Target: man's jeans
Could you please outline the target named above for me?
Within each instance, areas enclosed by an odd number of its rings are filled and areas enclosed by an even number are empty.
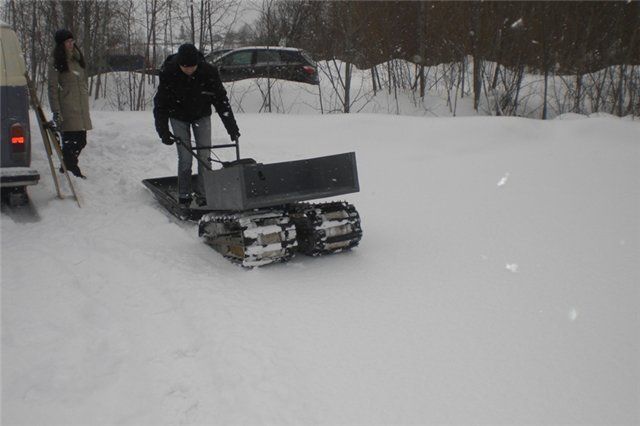
[[[174,135],[179,138],[188,146],[192,146],[190,132],[193,131],[196,147],[205,147],[211,145],[211,127],[210,116],[207,116],[190,123],[171,118],[170,121]],[[181,198],[190,198],[192,190],[191,186],[192,164],[193,157],[186,148],[177,143],[178,159],[178,196]],[[204,168],[198,161],[198,175],[196,192],[204,196],[205,194],[204,189],[203,172]],[[197,150],[198,156],[205,164],[209,164],[210,149],[201,149]]]

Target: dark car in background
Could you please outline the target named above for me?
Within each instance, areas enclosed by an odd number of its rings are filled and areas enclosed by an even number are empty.
[[[223,82],[229,82],[252,78],[269,78],[280,79],[317,85],[319,81],[316,62],[304,51],[296,48],[274,47],[248,47],[235,49],[227,51],[213,51],[205,57],[207,61],[217,67]]]

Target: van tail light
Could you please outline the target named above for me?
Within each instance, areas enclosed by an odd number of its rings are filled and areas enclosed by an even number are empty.
[[[310,75],[314,75],[316,72],[315,68],[311,66],[306,65],[302,67],[305,72]]]
[[[24,129],[22,125],[18,123],[11,125],[10,131],[11,143],[13,153],[14,152],[25,152],[25,140]]]

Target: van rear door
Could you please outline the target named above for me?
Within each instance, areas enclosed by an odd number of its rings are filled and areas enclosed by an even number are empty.
[[[29,169],[31,160],[31,138],[29,116],[29,97],[25,73],[26,69],[24,60],[16,34],[7,24],[0,22],[0,99],[0,140],[1,150],[0,154],[2,171],[0,180],[1,186],[15,186],[16,181],[22,184],[36,184],[40,175]],[[24,179],[19,177],[24,174]]]

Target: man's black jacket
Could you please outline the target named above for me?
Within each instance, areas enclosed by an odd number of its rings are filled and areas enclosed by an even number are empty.
[[[211,105],[214,105],[216,111],[220,117],[229,135],[233,138],[240,134],[225,90],[221,82],[217,69],[205,61],[202,55],[195,72],[190,77],[182,72],[178,64],[176,55],[171,55],[165,61],[160,72],[160,81],[157,92],[154,98],[154,114],[156,130],[161,138],[169,135],[169,118],[173,118],[190,123],[212,114]]]

